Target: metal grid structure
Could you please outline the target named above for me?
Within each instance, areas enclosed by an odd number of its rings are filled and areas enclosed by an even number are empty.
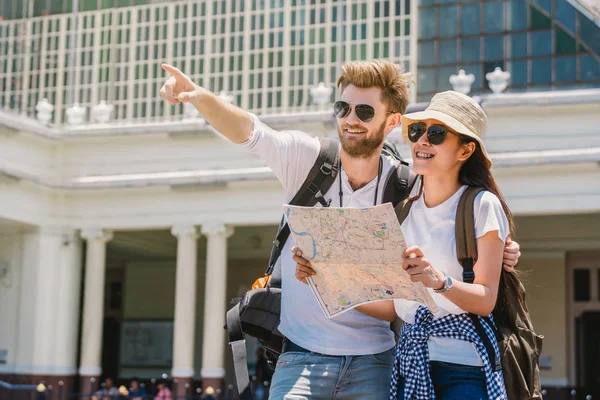
[[[497,67],[511,72],[509,91],[514,92],[592,88],[600,86],[600,22],[589,18],[572,5],[573,1],[561,0],[466,0],[446,2],[421,0],[419,11],[419,44],[418,49],[419,91],[417,101],[428,102],[435,93],[452,88],[448,77],[461,69],[475,76],[471,94],[476,95],[490,92],[485,76]]]
[[[200,84],[215,92],[225,91],[243,108],[258,114],[283,114],[316,110],[308,91],[320,82],[333,88],[341,63],[350,60],[382,58],[401,64],[406,70],[415,71],[416,65],[410,56],[417,40],[411,31],[414,27],[416,0],[387,1],[359,0],[277,0],[225,1],[197,0],[162,3],[4,21],[0,21],[0,107],[14,109],[33,118],[37,102],[46,97],[54,107],[54,124],[59,125],[66,121],[65,110],[75,103],[86,108],[89,121],[90,108],[103,100],[114,106],[113,121],[137,123],[180,119],[184,106],[168,107],[157,94],[166,77],[159,64],[166,62],[177,66]]]

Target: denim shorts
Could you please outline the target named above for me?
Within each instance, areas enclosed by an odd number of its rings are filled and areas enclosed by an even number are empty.
[[[388,400],[391,376],[395,353],[391,350],[372,355],[350,356],[331,356],[305,351],[295,351],[285,352],[279,357],[271,385],[269,400],[304,400],[313,399],[360,400],[358,399]]]
[[[434,388],[437,400],[462,400],[466,399],[473,400],[485,400],[488,398],[486,386],[486,376],[483,367],[463,365],[437,361],[430,361],[430,373]],[[403,400],[404,378],[400,377],[398,392],[398,400]]]

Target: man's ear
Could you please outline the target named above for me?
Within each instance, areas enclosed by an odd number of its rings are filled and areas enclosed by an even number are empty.
[[[459,157],[459,161],[465,161],[469,159],[476,149],[476,143],[474,142],[468,142],[470,143],[466,143],[461,146],[461,151]]]
[[[386,126],[386,135],[388,134],[394,129],[400,125],[401,119],[401,114],[399,113],[393,113],[395,114],[390,114],[387,125]]]

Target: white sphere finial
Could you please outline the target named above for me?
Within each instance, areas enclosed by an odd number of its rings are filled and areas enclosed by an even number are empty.
[[[68,124],[73,125],[79,125],[83,124],[85,119],[86,114],[86,110],[84,107],[80,107],[78,103],[74,103],[71,107],[66,110],[66,115]]]
[[[205,119],[201,118],[200,114],[194,105],[190,103],[184,103],[184,116],[183,120],[186,121],[194,121],[201,124],[205,124]]]
[[[331,95],[333,90],[331,87],[327,87],[322,81],[316,87],[310,88],[310,93],[313,103],[318,104],[321,108],[325,108],[330,101]]]
[[[42,100],[37,103],[36,108],[37,113],[36,118],[41,122],[45,124],[49,123],[52,119],[52,115],[54,108],[54,106],[48,102],[47,98],[43,98]]]
[[[463,69],[460,69],[458,74],[454,74],[450,76],[449,81],[453,88],[453,90],[461,93],[467,95],[471,91],[471,87],[475,79],[474,74],[469,74],[467,75]]]
[[[511,75],[508,71],[502,71],[501,67],[496,67],[494,71],[486,74],[486,79],[488,80],[490,88],[494,94],[499,94],[503,92],[507,88],[509,79],[510,79]]]
[[[107,123],[110,119],[110,117],[114,107],[111,105],[107,104],[105,100],[101,100],[99,104],[95,105],[92,109],[92,117],[95,122],[102,123]]]
[[[218,97],[223,101],[230,104],[234,104],[234,96],[229,94],[224,90],[221,90],[219,93]]]

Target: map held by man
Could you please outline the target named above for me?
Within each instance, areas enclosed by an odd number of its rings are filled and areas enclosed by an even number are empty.
[[[372,301],[396,299],[405,299],[419,302],[428,307],[433,313],[437,312],[437,307],[428,290],[421,282],[413,283],[407,273],[402,267],[406,246],[392,203],[360,209],[356,208],[317,208],[284,205],[284,213],[292,235],[298,247],[317,273],[307,280],[328,319],[343,313],[359,305]]]

